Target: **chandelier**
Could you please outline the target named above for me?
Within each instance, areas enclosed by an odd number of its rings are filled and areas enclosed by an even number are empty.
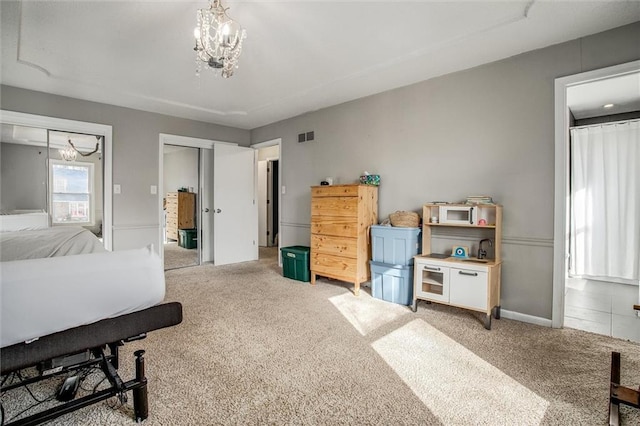
[[[72,144],[70,138],[68,141],[68,145],[63,149],[59,149],[59,153],[62,158],[66,161],[75,161],[77,157],[77,152],[75,148]]]
[[[62,159],[66,161],[75,161],[77,158],[77,153],[84,157],[90,156],[98,151],[100,147],[100,143],[99,142],[102,136],[96,136],[97,142],[94,150],[90,152],[85,153],[78,150],[72,142],[70,138],[68,138],[68,144],[63,149],[59,149],[59,153]]]
[[[246,36],[246,31],[236,22],[229,17],[226,12],[228,8],[223,7],[220,0],[210,0],[210,7],[206,9],[199,9],[197,15],[197,26],[194,31],[197,68],[196,75],[200,74],[203,62],[212,70],[226,78],[231,77],[238,66],[238,59],[241,53],[242,43]]]

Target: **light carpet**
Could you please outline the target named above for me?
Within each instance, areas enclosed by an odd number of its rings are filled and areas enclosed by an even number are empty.
[[[177,242],[173,242],[164,244],[164,269],[167,270],[198,265],[198,249],[187,249],[179,246]]]
[[[420,304],[417,314],[407,308],[372,298],[365,287],[358,298],[352,295],[353,285],[320,278],[315,286],[282,277],[274,253],[260,261],[217,267],[206,265],[167,271],[167,301],[181,301],[185,311],[182,325],[150,333],[147,339],[125,345],[121,353],[121,376],[126,380],[133,376],[133,350],[146,348],[150,411],[147,425],[297,425],[356,424],[361,425],[470,424],[515,425],[594,425],[607,423],[610,354],[613,349],[622,353],[622,382],[628,386],[640,386],[640,348],[638,344],[571,329],[556,330],[505,319],[493,321],[492,330],[484,330],[481,314],[445,306]],[[132,425],[131,401],[112,410],[106,403],[84,409],[51,422],[56,425]],[[640,424],[640,412],[622,407],[622,423],[628,425]]]

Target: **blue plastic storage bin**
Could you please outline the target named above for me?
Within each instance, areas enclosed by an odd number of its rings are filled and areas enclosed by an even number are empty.
[[[372,261],[370,262],[371,272],[371,285],[373,297],[398,304],[409,305],[412,303],[413,293],[413,266],[403,266],[386,264]]]
[[[371,227],[372,255],[372,261],[395,265],[400,265],[404,266],[413,265],[413,257],[418,254],[420,243],[419,239],[421,231],[420,228],[410,228],[373,225]]]

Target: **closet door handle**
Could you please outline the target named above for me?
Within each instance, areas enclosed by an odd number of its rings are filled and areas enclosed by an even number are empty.
[[[474,276],[478,276],[478,274],[477,272],[473,272],[459,271],[460,276],[461,275]]]
[[[220,213],[223,211],[221,209],[217,209],[216,208],[215,213]]]
[[[205,208],[204,211],[206,213],[207,213],[211,210],[209,208]]]

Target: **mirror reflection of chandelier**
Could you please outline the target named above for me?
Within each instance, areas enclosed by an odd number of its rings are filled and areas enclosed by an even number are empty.
[[[194,31],[197,68],[196,72],[198,76],[204,62],[208,69],[214,70],[224,78],[231,77],[238,66],[238,60],[241,53],[243,41],[246,37],[246,31],[236,22],[229,17],[226,12],[228,8],[223,7],[220,0],[210,0],[210,7],[206,9],[199,9],[197,15],[197,26]]]
[[[89,152],[83,152],[76,147],[72,142],[70,137],[68,137],[67,145],[63,148],[59,149],[58,151],[62,159],[66,161],[75,161],[77,158],[77,153],[84,157],[87,157],[99,151],[100,147],[100,140],[103,136],[95,136],[97,140],[95,148]]]
[[[59,153],[62,159],[66,161],[75,161],[77,157],[77,152],[73,146],[70,139],[69,137],[68,144],[65,148],[61,149],[59,149]]]

